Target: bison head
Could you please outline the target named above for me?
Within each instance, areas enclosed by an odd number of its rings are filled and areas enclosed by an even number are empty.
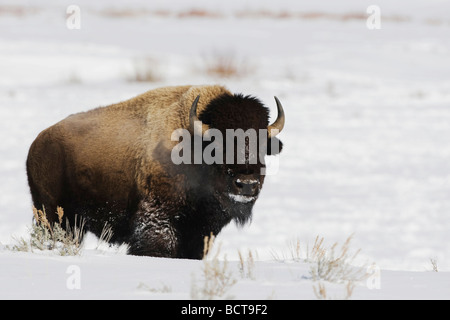
[[[195,171],[198,175],[196,181],[197,190],[201,190],[205,197],[212,197],[220,205],[221,211],[240,224],[244,224],[251,216],[251,210],[260,193],[265,178],[265,165],[264,156],[269,155],[274,155],[280,152],[282,148],[281,142],[275,137],[283,128],[285,120],[283,108],[279,100],[275,96],[278,112],[277,120],[269,125],[269,110],[257,99],[252,96],[234,95],[223,95],[211,101],[198,116],[197,113],[197,106],[200,96],[195,99],[190,110],[190,131],[195,145],[196,139],[200,142],[203,161],[194,163],[200,164]],[[196,147],[192,146],[194,153]],[[211,159],[205,159],[207,155]]]

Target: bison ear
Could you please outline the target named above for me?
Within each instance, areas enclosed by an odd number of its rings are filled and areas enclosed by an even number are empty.
[[[282,152],[283,144],[278,138],[274,137],[268,140],[267,151],[267,155],[276,155]],[[271,147],[275,146],[274,147],[274,148]]]

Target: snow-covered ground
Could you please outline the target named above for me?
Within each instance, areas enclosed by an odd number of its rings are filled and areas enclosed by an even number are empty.
[[[183,299],[202,298],[202,294],[192,292],[192,287],[199,292],[204,287],[203,262],[198,261],[141,257],[87,250],[81,257],[57,257],[26,253],[10,253],[0,252],[1,265],[0,282],[0,299],[158,299]],[[317,299],[314,288],[318,289],[318,282],[312,281],[309,271],[309,265],[305,263],[270,261],[257,261],[252,270],[252,277],[241,276],[239,261],[229,261],[227,269],[235,283],[228,288],[222,298],[240,300],[255,300],[278,299],[288,300],[309,299]],[[450,272],[421,272],[382,270],[378,278],[358,283],[351,294],[350,299],[448,299],[450,287]],[[323,281],[327,299],[345,299],[347,294],[346,284]]]
[[[252,224],[241,229],[231,224],[217,237],[232,268],[237,269],[238,251],[255,250],[258,254],[256,280],[240,280],[233,288],[236,298],[315,298],[307,264],[273,261],[273,252],[283,252],[291,240],[298,239],[305,244],[313,242],[316,235],[322,235],[328,243],[343,242],[353,233],[352,248],[361,248],[360,259],[381,267],[381,290],[371,290],[360,284],[352,298],[450,298],[450,40],[450,1],[339,1],[245,1],[99,1],[1,0],[0,12],[0,240],[3,245],[11,243],[13,237],[25,236],[32,217],[24,164],[29,146],[40,131],[70,114],[127,99],[152,88],[169,85],[219,83],[233,91],[257,95],[275,112],[274,94],[282,101],[287,117],[285,129],[280,136],[284,144],[277,174],[268,177],[255,209]],[[45,286],[43,298],[190,298],[191,273],[198,272],[202,262],[135,257],[86,250],[81,257],[61,257],[11,252],[0,247],[0,298],[38,298]],[[226,79],[212,74],[206,69],[221,58],[227,59],[242,72]],[[66,286],[68,265],[80,266],[82,290],[68,290]],[[370,30],[366,24],[368,7],[374,4],[381,9],[381,29]],[[73,3],[80,8],[80,29],[68,29],[66,9]],[[158,288],[165,285],[173,287],[169,293],[153,292],[144,287]],[[437,261],[439,273],[431,272],[431,259]]]

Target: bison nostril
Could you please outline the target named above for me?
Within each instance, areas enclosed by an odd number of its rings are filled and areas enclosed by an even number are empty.
[[[235,185],[239,188],[237,189],[241,189],[245,186],[244,185],[240,179],[236,179],[235,181]]]

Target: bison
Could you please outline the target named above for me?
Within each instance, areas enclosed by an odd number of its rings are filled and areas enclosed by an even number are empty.
[[[129,243],[129,254],[177,258],[201,259],[203,255],[203,241],[205,236],[216,235],[232,220],[241,225],[251,220],[252,209],[264,182],[264,157],[255,157],[254,153],[269,155],[280,153],[283,144],[274,136],[283,129],[285,118],[281,103],[275,97],[278,110],[277,119],[269,126],[269,110],[255,97],[232,93],[222,86],[178,86],[150,90],[127,101],[71,115],[40,133],[30,147],[26,165],[29,185],[34,206],[45,210],[49,223],[57,222],[56,207],[63,207],[69,225],[75,222],[75,216],[85,219],[85,229],[99,236],[106,223],[113,229],[112,243]],[[220,144],[218,139],[199,139],[201,151],[216,141],[212,155],[225,157],[233,152],[235,160],[238,154],[245,154],[245,162],[219,161],[211,164],[194,162],[173,163],[174,148],[182,142],[173,139],[173,133],[184,128],[193,138],[191,142],[194,151],[194,140],[213,129],[225,135],[228,129],[259,130],[267,135],[258,135],[257,151],[249,150],[249,136],[245,137],[245,144],[229,144],[229,139]]]

